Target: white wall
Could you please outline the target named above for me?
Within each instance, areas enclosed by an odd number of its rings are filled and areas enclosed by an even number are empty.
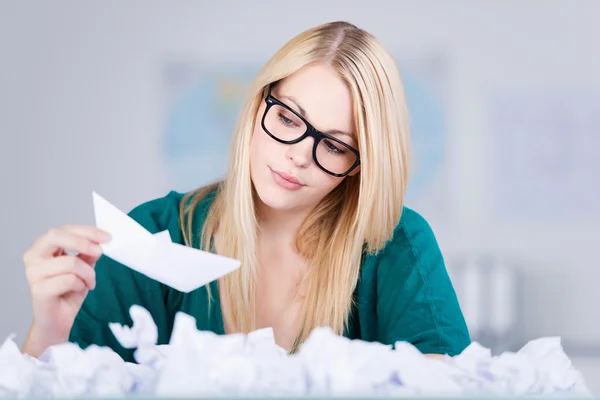
[[[161,64],[176,57],[212,60],[245,60],[263,62],[286,40],[307,27],[330,20],[347,19],[372,32],[397,54],[418,55],[437,49],[449,56],[452,100],[450,162],[453,213],[450,226],[434,225],[444,251],[501,251],[525,259],[529,269],[528,295],[524,304],[528,317],[525,329],[529,337],[559,335],[583,345],[600,342],[600,320],[596,305],[600,303],[600,291],[595,289],[600,273],[595,262],[600,220],[507,224],[491,223],[486,207],[485,130],[483,105],[487,94],[497,89],[532,90],[539,88],[585,88],[600,91],[599,1],[527,1],[481,2],[462,0],[450,1],[405,1],[305,1],[300,3],[262,2],[202,2],[114,1],[92,2],[0,2],[0,173],[2,188],[0,219],[4,228],[0,245],[3,260],[0,284],[0,338],[14,331],[22,341],[32,316],[21,259],[24,249],[47,228],[69,222],[92,223],[91,190],[96,190],[124,210],[170,190],[158,149],[163,116],[160,80]]]

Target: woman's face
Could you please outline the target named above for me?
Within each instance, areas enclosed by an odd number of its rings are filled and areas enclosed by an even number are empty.
[[[284,211],[294,211],[312,209],[329,193],[342,182],[344,178],[336,177],[326,172],[317,165],[313,157],[314,138],[308,137],[295,144],[280,143],[269,135],[261,125],[266,106],[264,99],[257,113],[251,144],[251,177],[259,197],[265,205],[273,209]],[[358,144],[355,138],[352,97],[347,86],[331,66],[317,64],[305,67],[280,82],[270,91],[273,97],[301,115],[316,129],[345,143],[353,148],[358,150]],[[265,124],[268,131],[283,140],[291,140],[306,131],[306,127],[299,118],[281,106],[275,106],[270,108],[265,119]],[[325,139],[318,144],[317,157],[320,165],[339,174],[356,160],[356,155],[338,142]],[[359,173],[359,168],[355,168],[350,175]]]

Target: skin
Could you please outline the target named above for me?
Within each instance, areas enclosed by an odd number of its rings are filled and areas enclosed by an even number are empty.
[[[89,290],[94,289],[96,280],[94,269],[95,264],[102,252],[99,244],[109,241],[108,234],[92,226],[66,226],[50,230],[38,238],[35,242],[24,254],[25,271],[30,290],[34,319],[22,349],[23,352],[38,358],[49,346],[66,342],[75,318]],[[66,255],[65,248],[78,253],[79,256]]]
[[[257,295],[257,320],[260,327],[273,327],[276,342],[285,349],[291,348],[295,334],[298,329],[298,316],[302,303],[302,296],[296,299],[292,298],[307,267],[296,251],[294,244],[299,227],[306,216],[324,197],[342,182],[344,178],[335,177],[320,169],[313,160],[312,152],[314,139],[309,137],[293,145],[278,143],[264,131],[260,123],[266,106],[264,101],[258,111],[251,143],[251,176],[261,202],[261,231],[258,258],[260,268]],[[305,119],[321,132],[336,130],[347,133],[334,135],[355,148],[359,147],[353,137],[354,123],[351,94],[345,83],[330,66],[317,65],[306,67],[282,81],[272,92],[273,96],[298,112],[303,109]],[[298,179],[304,185],[298,190],[290,190],[279,185],[272,171],[286,173]],[[359,173],[358,167],[352,174]]]
[[[319,168],[312,158],[313,138],[308,138],[294,145],[281,144],[266,134],[260,123],[266,105],[264,101],[259,108],[251,142],[251,177],[260,199],[261,231],[258,246],[259,276],[257,292],[257,314],[258,328],[273,327],[276,343],[289,350],[298,327],[298,318],[302,303],[302,295],[295,299],[291,297],[308,268],[295,249],[294,241],[302,221],[319,202],[345,179],[332,176]],[[65,226],[48,232],[38,238],[24,256],[26,275],[30,289],[34,318],[22,351],[35,357],[39,357],[48,346],[66,342],[75,318],[89,290],[95,286],[94,266],[101,254],[100,244],[110,240],[108,234],[92,226]],[[326,65],[313,65],[305,67],[284,80],[272,91],[272,95],[298,112],[302,109],[306,119],[317,129],[325,133],[334,130],[347,133],[334,135],[354,148],[358,147],[355,138],[352,98],[348,87],[332,68]],[[298,190],[291,190],[282,186],[274,172],[294,176],[303,186]],[[223,315],[227,331],[231,325],[229,315]],[[67,256],[65,249],[78,252],[79,256]],[[443,359],[443,355],[427,355],[436,359]],[[361,168],[356,168],[351,175],[359,173]]]

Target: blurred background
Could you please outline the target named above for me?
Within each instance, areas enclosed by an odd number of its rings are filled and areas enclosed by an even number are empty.
[[[225,171],[229,141],[244,91],[259,68],[291,37],[312,26],[334,20],[347,20],[373,33],[395,56],[405,81],[411,119],[414,170],[406,204],[426,217],[437,235],[474,339],[497,352],[517,350],[530,339],[560,335],[565,349],[592,389],[600,390],[600,301],[598,255],[600,240],[600,157],[596,156],[600,146],[600,1],[392,1],[215,2],[201,1],[4,1],[0,2],[0,166],[2,194],[0,201],[2,272],[0,283],[0,340],[13,333],[21,344],[32,318],[22,262],[23,251],[48,228],[68,223],[93,224],[92,191],[96,191],[124,211],[173,190],[186,191],[219,178]]]

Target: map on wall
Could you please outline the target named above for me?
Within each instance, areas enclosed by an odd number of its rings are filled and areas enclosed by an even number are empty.
[[[225,175],[228,164],[229,145],[246,92],[259,67],[255,65],[234,64],[208,68],[203,68],[199,62],[174,62],[167,65],[163,74],[166,114],[162,147],[162,154],[168,173],[170,188],[184,192],[220,179]],[[398,61],[403,75],[410,116],[413,169],[406,200],[406,205],[417,210],[428,218],[441,222],[448,214],[445,159],[446,155],[446,119],[447,89],[446,64],[438,58]]]

